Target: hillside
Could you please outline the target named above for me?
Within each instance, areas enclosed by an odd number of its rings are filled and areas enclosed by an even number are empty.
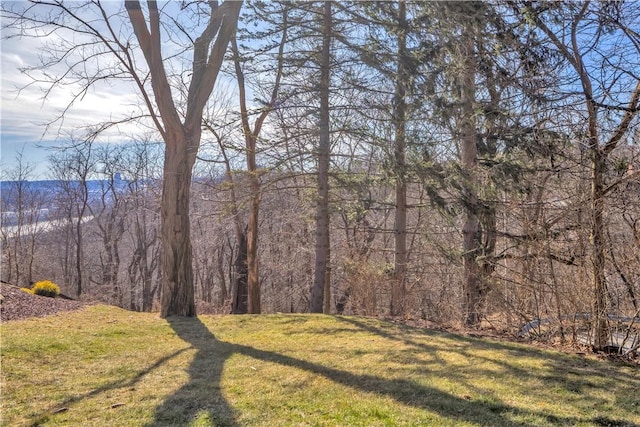
[[[280,426],[287,425],[350,426],[442,425],[541,426],[547,425],[618,426],[640,426],[640,373],[637,368],[520,345],[419,329],[368,318],[310,315],[205,316],[195,319],[161,319],[155,314],[131,312],[99,305],[53,316],[2,323],[2,425],[164,426],[173,425]]]

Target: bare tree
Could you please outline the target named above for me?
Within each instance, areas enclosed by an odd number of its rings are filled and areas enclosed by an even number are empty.
[[[126,245],[128,252],[126,271],[129,288],[129,307],[134,310],[150,311],[158,291],[160,246],[158,233],[160,222],[159,208],[161,188],[161,164],[162,153],[160,149],[146,139],[134,141],[128,145],[121,160],[122,171],[127,178],[125,198],[126,213],[125,224],[125,231]]]
[[[99,255],[101,271],[100,278],[100,284],[112,290],[111,301],[123,307],[124,295],[119,276],[121,259],[120,252],[120,244],[125,231],[126,211],[126,183],[122,178],[122,160],[125,147],[121,146],[106,145],[98,149],[96,155],[100,174],[103,178],[96,183],[99,199],[96,204],[89,204],[88,209],[90,214],[93,218],[93,223],[97,228],[96,233],[103,244]]]
[[[568,65],[567,72],[571,74],[567,90],[573,91],[578,90],[578,97],[582,98],[583,108],[578,111],[586,117],[586,129],[581,129],[582,137],[580,143],[588,153],[590,166],[590,209],[591,213],[590,236],[592,252],[592,265],[591,276],[593,292],[593,347],[599,351],[609,344],[608,315],[609,307],[607,293],[606,264],[605,213],[607,195],[616,185],[605,182],[609,159],[628,133],[640,110],[640,64],[637,59],[640,55],[640,35],[635,31],[640,20],[637,8],[630,4],[621,3],[609,4],[589,1],[567,7],[561,12],[557,9],[552,10],[553,16],[543,7],[525,2],[527,13]],[[584,38],[582,33],[590,33],[590,37]],[[593,67],[599,67],[595,73]]]
[[[250,196],[248,220],[247,225],[246,257],[247,273],[247,292],[248,298],[247,305],[249,313],[261,313],[260,294],[260,285],[258,251],[258,224],[261,193],[260,171],[258,170],[257,157],[258,149],[257,145],[263,125],[269,114],[276,106],[278,99],[283,67],[284,48],[287,41],[288,19],[288,7],[285,3],[282,7],[282,34],[278,46],[274,81],[269,99],[257,117],[252,129],[249,120],[249,112],[247,101],[245,78],[236,38],[231,39],[235,71],[239,89],[239,98],[242,128],[245,141],[247,172]]]
[[[203,110],[212,91],[222,64],[227,46],[237,26],[238,16],[242,3],[226,1],[221,7],[215,2],[209,2],[211,10],[207,27],[194,42],[191,81],[189,87],[184,122],[181,119],[171,94],[171,87],[164,68],[161,37],[160,15],[155,2],[148,2],[148,25],[139,1],[126,1],[125,5],[135,33],[149,68],[158,114],[154,121],[166,144],[161,215],[162,220],[161,237],[163,243],[162,262],[163,277],[161,300],[161,316],[179,315],[195,316],[195,309],[189,219],[189,208],[191,176],[200,142]],[[148,109],[156,111],[149,102]]]
[[[92,134],[87,138],[74,141],[70,147],[50,156],[49,162],[51,165],[59,187],[58,192],[59,201],[58,206],[65,220],[65,227],[67,231],[67,238],[65,248],[64,268],[66,272],[67,283],[73,282],[76,296],[80,297],[87,280],[85,273],[84,257],[85,217],[89,214],[90,208],[89,179],[91,173],[95,171],[96,158],[93,152],[95,142]]]
[[[34,1],[28,4],[3,4],[3,14],[9,21],[8,27],[15,29],[18,36],[39,37],[57,32],[61,34],[60,44],[50,51],[51,59],[39,65],[40,70],[55,66],[64,68],[58,76],[42,72],[41,80],[53,87],[71,83],[82,86],[74,96],[74,101],[79,99],[97,82],[110,79],[126,79],[132,81],[142,98],[147,113],[165,143],[165,155],[161,209],[162,271],[161,316],[179,315],[192,317],[195,313],[189,218],[189,193],[193,168],[200,143],[202,114],[216,82],[230,38],[236,29],[242,1],[208,2],[205,7],[199,2],[183,3],[184,8],[196,8],[194,17],[207,17],[201,21],[197,19],[182,25],[158,7],[157,1],[147,1],[145,11],[139,1],[125,1],[127,23],[120,11],[114,12],[101,2],[71,4],[62,2]],[[193,51],[189,71],[180,77],[189,80],[186,100],[175,99],[172,93],[173,75],[167,72],[165,63],[189,50]],[[69,32],[83,38],[84,43],[76,43],[63,36]],[[163,23],[164,13],[172,26],[172,34],[162,35],[171,28]],[[180,53],[166,51],[166,40]],[[133,29],[134,41],[125,30],[127,24]],[[141,67],[139,53],[143,55],[147,68]],[[174,41],[181,38],[188,40],[180,46]],[[194,39],[189,33],[188,29],[199,32]],[[184,101],[184,110],[179,102]],[[168,3],[167,8],[176,6]]]
[[[23,152],[17,152],[14,167],[8,170],[2,170],[3,186],[1,191],[2,203],[1,234],[3,280],[22,286],[26,286],[33,280],[34,272],[34,262],[37,243],[42,230],[43,211],[47,195],[42,193],[39,189],[33,187],[29,181],[33,174],[34,166],[25,161]]]

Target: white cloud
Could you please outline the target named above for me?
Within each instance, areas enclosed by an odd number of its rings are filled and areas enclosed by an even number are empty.
[[[63,45],[63,51],[88,42],[80,34],[65,30],[46,33],[33,27],[33,32],[38,32],[38,37],[9,37],[17,33],[5,24],[10,23],[10,12],[2,16],[2,41],[0,45],[0,61],[2,93],[0,99],[1,134],[0,155],[3,170],[11,169],[17,152],[22,152],[24,161],[34,165],[36,178],[47,177],[47,159],[53,147],[67,143],[71,133],[79,137],[80,129],[110,121],[118,121],[141,111],[137,91],[128,81],[101,81],[92,86],[88,91],[70,105],[76,95],[82,91],[82,82],[55,87],[47,93],[51,86],[45,83],[36,83],[23,69],[41,65],[48,55],[56,55],[55,48]],[[117,142],[127,140],[136,132],[149,130],[140,124],[130,123],[111,128],[100,137],[100,141]],[[82,49],[92,58],[99,58],[100,63],[93,60],[78,63],[82,71],[91,73],[99,66],[109,67],[112,60],[109,56],[92,56],[91,45]],[[64,62],[33,74],[38,77],[63,75],[69,67]],[[78,6],[81,13],[95,25],[99,25],[99,17],[91,7],[83,7],[78,3],[69,6]],[[116,19],[118,12],[123,7],[121,2],[113,3],[105,2],[108,14]],[[40,13],[43,20],[56,11],[40,5],[35,7],[34,13]],[[9,9],[28,7],[26,3],[2,4]],[[65,61],[79,61],[79,57],[66,57]],[[64,113],[64,119],[56,121]]]
[[[137,90],[128,82],[121,81],[101,82],[91,87],[81,99],[77,99],[64,115],[64,119],[56,122],[50,127],[46,125],[57,119],[71,102],[74,93],[78,93],[82,88],[78,85],[74,85],[55,88],[44,98],[48,85],[36,83],[20,69],[40,64],[39,52],[43,48],[45,39],[4,39],[0,46],[1,84],[0,110],[1,126],[0,154],[3,169],[10,167],[15,158],[16,152],[22,151],[25,159],[36,165],[36,176],[46,177],[46,158],[51,152],[41,147],[46,146],[50,149],[54,140],[58,145],[67,141],[70,133],[78,134],[78,129],[110,121],[118,121],[135,114],[139,114],[141,105]],[[135,133],[148,131],[148,127],[141,123],[130,123],[114,127],[105,132],[98,140],[116,142],[130,139]]]
[[[40,65],[50,51],[64,44],[63,51],[82,45],[83,53],[89,57],[86,62],[78,62],[78,56],[64,59],[78,64],[77,72],[92,74],[98,67],[112,71],[119,69],[113,56],[96,54],[104,46],[99,44],[92,46],[81,34],[70,31],[58,31],[45,34],[40,30],[39,37],[25,37],[5,38],[12,31],[3,25],[3,38],[0,48],[1,78],[2,93],[0,99],[1,128],[0,132],[2,136],[1,147],[3,162],[10,161],[17,147],[25,147],[25,156],[30,157],[28,152],[35,152],[36,143],[52,145],[53,140],[63,144],[70,134],[79,135],[78,129],[107,122],[117,122],[132,116],[148,113],[137,88],[132,82],[121,79],[107,79],[97,82],[68,108],[75,96],[82,92],[82,83],[70,84],[53,88],[49,93],[50,85],[35,82],[23,69]],[[163,53],[167,58],[166,69],[170,74],[174,69],[177,74],[190,62],[189,52],[183,55],[183,46],[190,43],[181,31],[171,32],[171,19],[162,29],[169,33],[162,47]],[[123,2],[103,2],[115,32],[123,43],[130,41],[135,46],[135,39],[123,9]],[[154,129],[150,120],[115,126],[102,134],[98,141],[116,142],[129,139],[135,134],[147,134]],[[162,8],[169,17],[182,20],[182,27],[192,30],[195,35],[202,30],[205,20],[193,20],[193,15],[181,10],[178,2],[167,2]],[[100,14],[96,13],[95,4],[69,2],[72,6],[95,26],[105,25]],[[68,66],[62,62],[34,75],[60,76],[68,70]],[[135,60],[144,71],[146,65],[141,53],[137,52]],[[39,5],[41,16],[47,16],[46,6]],[[222,72],[217,87],[219,91],[225,78]],[[190,73],[184,73],[181,77],[188,79]],[[64,113],[64,118],[56,121]],[[177,99],[181,94],[175,93]]]
[[[129,82],[117,81],[96,83],[80,98],[76,99],[66,113],[64,119],[51,128],[49,134],[44,134],[44,124],[49,123],[61,115],[70,105],[73,99],[73,95],[81,92],[82,88],[80,84],[56,87],[44,97],[49,85],[42,83],[33,83],[30,77],[21,71],[20,67],[38,65],[39,58],[34,54],[42,45],[38,45],[37,40],[23,40],[12,39],[3,41],[1,58],[2,64],[2,134],[21,137],[27,140],[51,139],[57,137],[59,133],[64,135],[74,129],[96,123],[121,120],[129,116],[134,112],[139,112],[139,98],[135,89]]]

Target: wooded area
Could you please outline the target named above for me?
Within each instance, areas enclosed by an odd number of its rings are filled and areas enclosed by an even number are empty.
[[[44,278],[57,282],[68,295],[98,299],[134,310],[160,309],[162,316],[196,314],[196,306],[223,313],[302,312],[398,316],[473,327],[487,325],[514,332],[535,319],[552,319],[562,340],[576,339],[577,330],[587,327],[594,349],[607,348],[620,318],[628,331],[640,315],[640,42],[640,7],[634,2],[541,2],[516,0],[491,2],[293,2],[279,1],[148,3],[132,1],[116,4],[39,2],[2,4],[3,30],[9,37],[49,37],[42,61],[23,69],[36,83],[69,89],[75,100],[95,85],[108,80],[127,81],[140,96],[140,108],[119,122],[89,123],[51,158],[51,177],[61,183],[54,195],[29,186],[30,164],[21,158],[2,180],[13,182],[10,191],[3,191],[3,210],[17,213],[17,226],[2,229],[2,280],[21,285]],[[125,121],[138,122],[140,133],[108,145],[99,135]],[[58,226],[39,227],[41,209],[53,205]],[[87,182],[100,177],[100,190],[89,195]],[[53,126],[65,114],[52,111]]]

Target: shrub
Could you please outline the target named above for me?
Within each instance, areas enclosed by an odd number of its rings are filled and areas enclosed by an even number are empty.
[[[36,295],[44,296],[49,297],[57,297],[60,293],[60,288],[54,283],[50,281],[46,280],[44,281],[40,281],[35,283],[32,288],[32,292]]]
[[[28,288],[23,288],[25,287],[21,288],[19,288],[23,291],[27,293],[32,294],[34,293],[32,289]]]

